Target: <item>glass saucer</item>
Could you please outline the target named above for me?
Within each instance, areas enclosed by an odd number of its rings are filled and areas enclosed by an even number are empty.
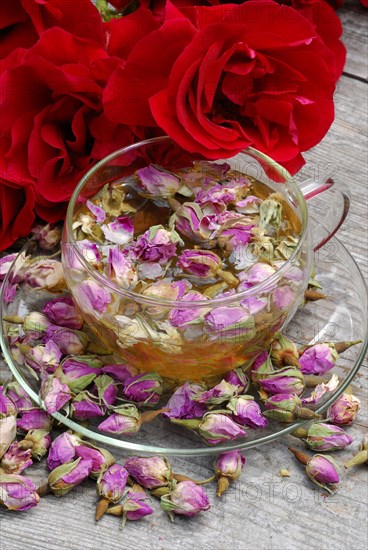
[[[309,302],[299,310],[284,331],[287,336],[302,345],[326,341],[351,341],[362,340],[361,344],[352,347],[339,357],[338,364],[329,374],[336,373],[340,383],[336,390],[319,402],[315,411],[322,414],[349,385],[361,366],[367,351],[368,343],[367,314],[367,291],[364,280],[353,258],[337,238],[332,238],[327,245],[317,251],[314,258],[317,277],[327,298],[319,301]],[[247,429],[247,437],[236,441],[209,446],[194,433],[184,428],[171,424],[169,420],[159,417],[150,423],[143,424],[139,432],[130,436],[115,436],[102,433],[96,427],[101,420],[87,424],[72,420],[61,412],[53,415],[54,419],[67,427],[103,445],[109,445],[131,452],[137,453],[191,456],[208,455],[235,449],[246,449],[268,443],[294,430],[306,421],[302,421],[286,424],[270,421],[268,427],[262,430]],[[41,254],[36,242],[31,240],[19,254],[3,284],[0,298],[2,331],[0,337],[3,354],[11,372],[28,394],[38,406],[42,407],[42,402],[38,395],[39,382],[24,365],[17,362],[10,349],[9,340],[11,333],[11,325],[4,320],[4,316],[9,315],[23,316],[30,311],[40,311],[44,303],[55,296],[45,291],[34,290],[28,286],[20,284],[12,302],[6,304],[6,297],[11,287],[10,279],[21,271],[26,254],[34,258]]]

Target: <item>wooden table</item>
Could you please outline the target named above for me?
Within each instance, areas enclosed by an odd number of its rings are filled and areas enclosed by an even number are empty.
[[[368,544],[367,520],[367,469],[363,467],[353,469],[344,475],[338,494],[326,499],[309,481],[302,470],[286,450],[292,439],[288,438],[247,452],[247,464],[241,481],[235,484],[221,500],[211,497],[212,509],[193,520],[177,518],[173,525],[154,501],[155,514],[139,522],[131,522],[123,532],[119,527],[119,519],[108,516],[95,525],[94,516],[96,497],[93,481],[88,481],[61,499],[48,494],[36,509],[24,514],[0,512],[0,543],[2,550],[35,549],[119,549],[165,550],[208,549],[273,549],[277,550],[296,549],[366,549]],[[338,237],[350,250],[366,277],[368,272],[367,260],[368,202],[367,157],[367,23],[368,11],[359,6],[358,0],[345,1],[345,6],[339,11],[344,29],[344,40],[348,50],[348,58],[344,74],[338,84],[336,95],[336,121],[321,144],[306,154],[308,162],[306,174],[317,166],[326,166],[329,162],[340,180],[351,186],[352,208],[348,218]],[[339,454],[339,462],[343,463],[357,448],[362,436],[367,430],[367,389],[365,368],[361,370],[354,382],[354,392],[362,399],[362,408],[357,421],[349,431],[356,439],[348,451]],[[211,475],[212,458],[192,459],[173,459],[174,469],[202,480]],[[288,468],[293,477],[281,479],[278,474],[280,468]],[[214,494],[213,483],[208,492]]]

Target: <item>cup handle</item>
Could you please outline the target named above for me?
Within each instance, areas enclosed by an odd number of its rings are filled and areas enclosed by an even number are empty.
[[[329,178],[324,181],[320,181],[310,178],[298,184],[304,197],[308,202],[309,211],[313,216],[312,237],[314,245],[314,251],[318,250],[326,244],[336,233],[343,223],[349,211],[350,205],[350,194],[348,190],[339,188],[336,184],[333,179]],[[319,199],[315,198],[321,194],[324,195]],[[318,220],[323,220],[321,224]]]

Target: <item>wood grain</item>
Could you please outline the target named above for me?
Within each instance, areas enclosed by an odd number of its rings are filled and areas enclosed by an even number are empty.
[[[366,550],[368,544],[366,509],[368,499],[367,468],[359,467],[342,474],[341,487],[337,495],[327,498],[308,481],[302,469],[290,455],[286,448],[294,439],[289,436],[270,445],[249,451],[243,476],[221,500],[215,497],[215,487],[213,483],[208,486],[212,509],[193,520],[178,517],[173,525],[160,509],[157,502],[153,502],[155,514],[140,522],[130,522],[123,532],[119,526],[119,519],[110,516],[104,518],[96,525],[93,518],[96,501],[94,483],[89,481],[61,499],[50,495],[43,498],[40,506],[28,513],[18,514],[0,511],[0,540],[2,550],[39,549],[60,550],[97,549],[183,550],[197,548],[203,550],[232,549],[245,550],[261,549],[290,550],[298,549],[335,550],[344,549],[348,546],[357,550]],[[367,256],[368,206],[367,158],[367,84],[350,77],[342,77],[336,93],[336,120],[325,139],[313,150],[306,155],[308,163],[299,177],[330,172],[342,183],[350,185],[352,196],[351,212],[338,237],[350,250],[364,274],[368,274]],[[366,30],[366,14],[356,1],[347,2],[340,12],[345,31],[344,40],[348,48],[346,72],[360,79],[367,79]],[[337,454],[337,462],[342,465],[357,448],[363,434],[367,432],[367,373],[362,369],[354,381],[354,391],[362,398],[363,406],[357,422],[347,430],[356,439],[349,450]],[[203,479],[212,475],[212,458],[178,459],[172,460],[175,471]],[[46,473],[43,464],[29,470],[30,475],[40,480]],[[290,478],[281,479],[278,475],[280,468],[287,468],[291,474]]]

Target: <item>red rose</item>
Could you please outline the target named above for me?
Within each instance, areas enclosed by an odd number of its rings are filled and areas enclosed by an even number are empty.
[[[24,237],[29,234],[35,218],[33,211],[35,201],[34,192],[32,186],[26,186],[20,187],[12,186],[0,180],[0,251],[5,249],[15,242],[19,237]]]
[[[5,57],[18,47],[28,48],[36,42],[41,32],[54,26],[62,28],[77,36],[89,38],[104,44],[104,33],[102,19],[97,9],[90,0],[1,0],[0,37],[0,58]]]
[[[333,56],[317,35],[313,25],[304,17],[291,8],[269,1],[250,1],[240,5],[225,5],[210,7],[187,8],[184,14],[168,2],[164,22],[160,28],[151,32],[139,40],[128,56],[124,67],[119,67],[111,77],[104,93],[105,113],[112,121],[129,124],[158,125],[187,151],[200,153],[209,158],[219,158],[233,155],[251,144],[296,172],[303,163],[300,153],[318,144],[334,120],[333,95],[335,81]]]
[[[109,76],[122,61],[117,58],[109,57],[105,49],[96,42],[74,36],[56,26],[43,32],[37,43],[28,50],[18,49],[0,63],[0,157],[3,161],[0,170],[0,177],[11,186],[33,186],[35,195],[35,212],[46,221],[56,221],[63,216],[67,202],[80,178],[93,163],[114,150],[133,142],[136,136],[134,131],[105,119],[102,106],[102,92]],[[137,131],[138,140],[145,135]]]

